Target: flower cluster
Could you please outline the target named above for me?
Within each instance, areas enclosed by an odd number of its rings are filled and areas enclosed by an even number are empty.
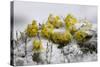
[[[40,31],[41,37],[48,38],[46,39],[50,40],[54,43],[59,44],[63,44],[64,45],[69,43],[69,41],[70,43],[72,39],[74,39],[78,42],[82,42],[86,41],[87,37],[88,37],[88,33],[86,31],[92,26],[90,22],[86,20],[85,20],[81,22],[78,21],[73,15],[69,14],[65,17],[63,21],[61,20],[59,16],[54,16],[51,14],[50,14],[47,20],[47,22],[41,25],[40,30],[39,29],[39,27],[34,19],[32,22],[32,24],[29,24],[26,30],[26,32],[29,37],[33,37],[37,35],[38,31],[39,31]],[[65,31],[63,32],[56,32],[53,30],[57,29],[62,28],[62,26],[63,26],[63,28],[65,27]],[[76,26],[79,22],[80,25],[82,22],[82,25],[78,30]],[[65,25],[64,27],[63,25]],[[64,20],[64,23],[63,22]]]
[[[59,16],[53,16],[51,13],[48,18],[47,23],[49,23],[53,25],[55,29],[56,28],[62,27],[62,22]]]
[[[30,24],[27,26],[26,33],[29,37],[33,37],[37,35],[38,31],[38,26],[36,21],[34,20],[33,19],[32,24]]]
[[[40,52],[43,48],[41,40],[34,40],[33,43],[33,51],[38,52]]]

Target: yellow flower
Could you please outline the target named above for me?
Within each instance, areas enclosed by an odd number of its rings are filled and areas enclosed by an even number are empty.
[[[33,43],[33,51],[38,52],[42,51],[43,49],[42,43],[41,40],[34,40]]]
[[[53,27],[50,23],[46,23],[48,24],[43,24],[42,27],[41,31],[41,35],[46,38],[50,38],[50,36],[52,33],[54,28]]]
[[[70,14],[68,14],[65,18],[64,20],[66,25],[67,30],[68,29],[72,26],[77,23],[77,19],[73,16]]]
[[[84,41],[86,36],[87,36],[87,33],[84,32],[86,31],[80,30],[76,32],[74,36],[75,38],[78,42],[83,42]]]
[[[72,37],[72,36],[69,31],[65,31],[67,32],[54,32],[52,35],[52,41],[57,44],[62,44],[63,45],[67,44],[71,41]]]
[[[77,32],[77,30],[75,26],[73,26],[69,28],[69,30],[72,35],[76,32]]]
[[[29,37],[33,37],[37,35],[38,31],[38,24],[37,26],[35,19],[34,21],[33,19],[32,24],[30,24],[27,26],[26,33]]]
[[[56,28],[62,27],[62,22],[59,16],[54,16],[50,14],[48,18],[48,19],[47,23],[49,23],[53,25],[55,29]]]

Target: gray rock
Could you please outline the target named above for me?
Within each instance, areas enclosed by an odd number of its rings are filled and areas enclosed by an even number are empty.
[[[15,64],[17,66],[23,66],[24,64],[24,59],[19,57],[17,59],[16,57]]]

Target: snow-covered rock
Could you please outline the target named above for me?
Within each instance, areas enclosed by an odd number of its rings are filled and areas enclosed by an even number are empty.
[[[16,58],[15,59],[15,65],[18,66],[23,66],[24,64],[24,58],[18,57]]]

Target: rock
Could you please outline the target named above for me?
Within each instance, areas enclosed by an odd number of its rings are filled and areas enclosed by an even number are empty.
[[[24,49],[18,49],[20,48],[14,50],[14,55],[21,57],[25,57],[25,54]]]
[[[82,51],[81,51],[79,46],[77,46],[79,45],[74,42],[73,42],[68,45],[64,47],[64,54],[67,55],[71,54],[76,55],[77,55],[80,54],[78,55],[82,54]]]
[[[24,64],[24,59],[19,57],[15,59],[15,65],[18,66],[23,66]]]
[[[39,63],[43,63],[41,55],[41,53],[37,52],[39,53],[34,53],[32,57],[32,60],[35,62]]]

